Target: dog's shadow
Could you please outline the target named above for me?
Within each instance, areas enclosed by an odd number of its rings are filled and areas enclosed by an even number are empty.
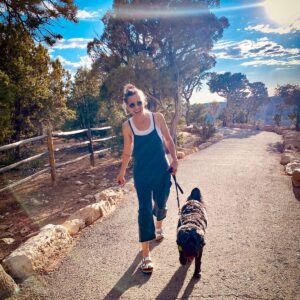
[[[141,286],[147,282],[150,278],[152,274],[143,274],[140,269],[139,267],[141,262],[141,253],[139,252],[136,256],[134,260],[128,269],[118,281],[115,285],[103,299],[105,300],[118,299],[122,296],[122,294],[132,287],[137,286]],[[157,245],[157,244],[150,243],[150,251],[152,251]]]
[[[189,267],[194,264],[187,264],[187,265],[179,267],[172,277],[169,282],[166,286],[155,299],[158,300],[173,299],[177,299],[180,291],[182,287],[187,274]],[[188,299],[193,290],[194,286],[199,280],[192,277],[184,292],[182,296],[182,299]]]

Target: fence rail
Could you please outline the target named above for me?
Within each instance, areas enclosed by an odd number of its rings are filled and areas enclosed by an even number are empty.
[[[107,148],[95,151],[93,149],[93,143],[106,142],[116,137],[112,136],[98,139],[92,139],[92,131],[106,131],[111,129],[111,126],[107,126],[105,127],[84,129],[65,132],[54,132],[53,134],[49,128],[47,132],[47,135],[43,135],[16,142],[11,144],[5,145],[0,147],[0,151],[3,151],[15,148],[24,145],[28,143],[35,142],[43,139],[47,139],[47,143],[48,151],[43,152],[4,167],[0,168],[0,174],[6,172],[15,168],[25,163],[27,163],[40,158],[48,154],[49,163],[46,168],[35,173],[27,177],[7,186],[0,189],[0,192],[6,191],[12,189],[18,185],[27,182],[32,179],[50,170],[52,182],[55,185],[57,179],[56,176],[56,169],[79,161],[88,157],[90,157],[90,162],[93,167],[95,164],[95,159],[94,155],[97,154],[104,153],[110,150],[112,148]],[[71,160],[65,162],[57,163],[55,161],[55,152],[63,150],[68,150],[72,148],[78,147],[87,145],[89,153]],[[68,146],[58,149],[54,149],[53,137],[57,137],[60,138],[74,135],[86,132],[87,136],[87,141],[73,145]]]

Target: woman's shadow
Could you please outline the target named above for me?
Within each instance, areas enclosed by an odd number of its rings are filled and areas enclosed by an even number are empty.
[[[186,266],[180,266],[174,274],[167,285],[166,286],[155,299],[157,300],[176,299],[177,299],[180,291],[182,287],[187,274],[187,272],[191,264],[187,264]],[[195,284],[197,283],[199,279],[196,279],[192,277],[183,294],[181,298],[182,299],[188,299],[193,290]]]
[[[136,256],[134,260],[128,269],[103,299],[105,300],[118,299],[130,288],[136,286],[141,286],[147,282],[151,277],[151,275],[146,275],[141,272],[139,268],[141,261],[141,256],[140,251]],[[158,300],[172,299],[176,299],[182,287],[187,274],[189,268],[191,264],[187,264],[186,266],[180,266],[174,274],[164,289],[160,293],[156,298]],[[183,294],[182,298],[188,298],[192,292],[194,285],[199,281],[192,277]],[[159,244],[150,243],[150,252]]]
[[[136,286],[141,286],[147,282],[150,279],[151,275],[146,275],[141,272],[139,268],[141,261],[141,256],[140,251],[136,256],[134,260],[128,269],[118,281],[115,285],[103,299],[105,300],[118,299],[122,296],[122,294],[128,290],[130,288]],[[154,249],[157,244],[154,244],[150,243],[150,252]]]

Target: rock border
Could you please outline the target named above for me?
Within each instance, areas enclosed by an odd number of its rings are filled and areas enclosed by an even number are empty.
[[[41,228],[38,234],[30,238],[3,260],[2,264],[5,270],[9,274],[14,278],[18,280],[24,280],[35,273],[43,271],[48,265],[52,258],[58,254],[67,250],[73,241],[72,237],[85,227],[90,225],[100,218],[106,217],[112,213],[115,209],[117,201],[121,200],[123,196],[134,190],[133,182],[129,181],[123,188],[110,188],[97,193],[93,195],[96,202],[86,206],[78,210],[68,217],[68,218],[62,225],[57,225],[49,224]]]
[[[284,142],[283,143],[283,153],[282,151],[281,157],[280,164],[284,166],[285,170],[285,174],[292,177],[291,178],[292,184],[294,188],[299,188],[300,186],[300,132],[299,132],[292,130],[285,130],[282,134]]]

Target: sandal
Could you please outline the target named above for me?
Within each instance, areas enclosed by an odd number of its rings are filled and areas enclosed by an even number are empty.
[[[143,257],[141,267],[142,272],[148,274],[152,273],[153,269],[153,265],[152,261],[150,257]]]
[[[156,236],[155,241],[157,242],[161,242],[164,238],[164,234],[162,229],[157,229],[156,232]]]

